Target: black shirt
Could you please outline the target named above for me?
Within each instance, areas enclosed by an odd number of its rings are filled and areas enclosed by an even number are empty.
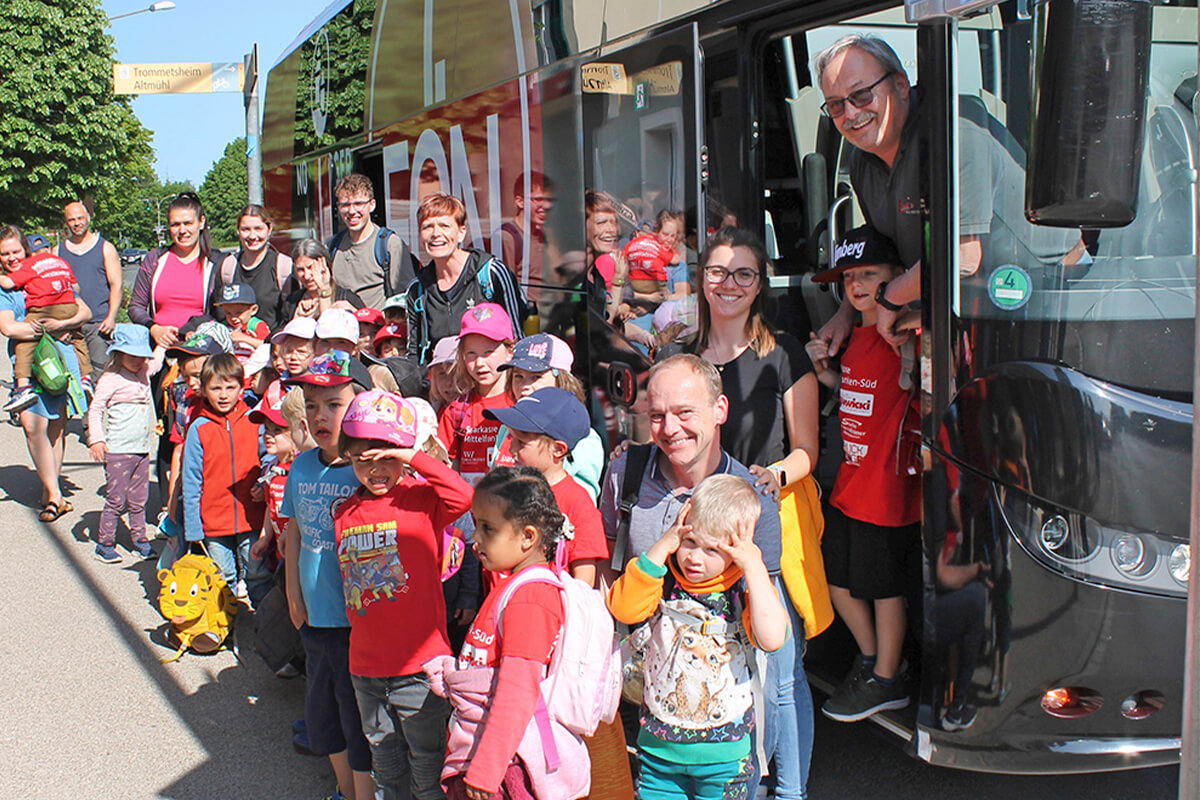
[[[291,317],[281,318],[281,307],[284,295],[294,289],[294,279],[290,276],[285,283],[285,292],[281,292],[277,279],[277,260],[280,254],[272,247],[268,246],[267,252],[261,262],[252,269],[246,269],[241,262],[241,252],[235,256],[236,260],[232,283],[245,283],[251,286],[255,293],[258,310],[255,316],[264,321],[272,331],[276,330]]]

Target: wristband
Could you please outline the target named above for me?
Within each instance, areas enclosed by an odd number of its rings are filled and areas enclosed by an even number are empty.
[[[885,296],[888,282],[883,282],[878,286],[875,297],[875,300],[878,305],[891,312],[898,312],[903,309],[903,305],[898,305],[887,300]]]
[[[318,293],[321,298],[328,298],[332,296],[332,290],[323,290]]]

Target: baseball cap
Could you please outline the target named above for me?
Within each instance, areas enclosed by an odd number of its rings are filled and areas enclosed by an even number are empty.
[[[462,317],[459,338],[472,334],[478,334],[494,341],[504,341],[513,339],[513,326],[509,316],[502,306],[494,303],[482,303],[467,310]]]
[[[315,330],[316,339],[341,339],[356,343],[359,334],[358,321],[353,313],[343,308],[330,308],[323,312],[317,320]]]
[[[166,352],[167,357],[214,355],[231,351],[209,333],[203,333],[198,331],[182,343],[169,348]]]
[[[149,329],[141,325],[130,323],[117,323],[114,327],[111,344],[107,348],[108,353],[118,352],[148,358],[153,357],[153,349],[151,345]]]
[[[399,447],[413,447],[417,441],[417,413],[410,401],[396,394],[374,389],[358,395],[352,400],[342,420],[342,432],[350,437],[384,441]]]
[[[390,323],[380,328],[373,339],[373,343],[376,347],[384,341],[398,339],[406,339],[407,334],[405,326],[395,323]]]
[[[263,424],[269,422],[281,427],[287,427],[288,423],[282,412],[282,405],[286,394],[278,381],[274,381],[267,389],[261,401],[247,414],[250,421],[257,424]]]
[[[243,283],[224,284],[220,289],[216,302],[217,305],[230,304],[256,304],[257,300],[254,290],[249,284]]]
[[[387,298],[382,307],[383,312],[393,309],[407,310],[407,299],[405,293],[400,293]]]
[[[316,321],[308,317],[296,317],[291,320],[281,329],[272,335],[270,341],[277,344],[285,337],[292,336],[303,339],[312,339],[316,337]],[[357,339],[357,334],[352,338]]]
[[[552,369],[551,358],[554,347],[554,337],[548,334],[540,333],[524,337],[515,344],[510,361],[500,366],[500,370],[518,368],[531,372],[544,372]]]
[[[406,398],[414,409],[416,416],[416,439],[414,447],[422,447],[428,439],[435,438],[438,427],[438,418],[430,403],[421,397]]]
[[[265,342],[257,347],[244,364],[245,372],[247,377],[255,375],[259,372],[271,365],[271,345]]]
[[[307,371],[286,380],[287,386],[305,384],[323,386],[337,386],[353,382],[366,389],[373,389],[373,381],[367,368],[362,362],[342,350],[332,350],[313,359]]]
[[[901,260],[893,242],[870,226],[864,225],[846,232],[836,244],[832,253],[833,267],[813,276],[813,282],[832,282],[840,279],[841,274],[851,268],[873,265],[902,265]]]
[[[356,320],[360,323],[365,323],[377,325],[384,325],[385,319],[382,311],[371,307],[364,307],[355,310],[353,314]]]
[[[30,253],[35,253],[43,249],[51,247],[50,241],[44,236],[40,234],[31,234],[26,236],[26,244]]]
[[[519,400],[511,408],[484,410],[484,416],[498,421],[516,431],[542,433],[567,444],[572,449],[589,433],[590,421],[586,410],[573,392],[553,387],[538,390]]]
[[[430,367],[442,364],[454,362],[456,357],[459,338],[458,336],[440,338],[435,345],[429,365]]]

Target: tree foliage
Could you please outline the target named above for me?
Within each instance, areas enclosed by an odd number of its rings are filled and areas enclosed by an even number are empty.
[[[236,232],[237,216],[247,202],[248,180],[245,137],[239,137],[227,145],[221,158],[213,164],[199,190],[214,245],[225,248],[236,246],[238,242]]]
[[[0,66],[0,106],[5,110],[0,116],[0,221],[21,223],[32,229],[60,226],[62,205],[79,197],[94,196],[107,213],[129,213],[132,177],[150,178],[153,154],[150,134],[133,115],[127,100],[112,93],[113,39],[104,33],[106,18],[98,0],[6,0],[0,7]]]

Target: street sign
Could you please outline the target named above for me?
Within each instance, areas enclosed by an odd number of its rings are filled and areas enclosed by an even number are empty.
[[[242,92],[245,75],[245,64],[240,62],[220,62],[216,63],[169,63],[113,64],[113,93],[122,95],[133,94],[190,93]]]

